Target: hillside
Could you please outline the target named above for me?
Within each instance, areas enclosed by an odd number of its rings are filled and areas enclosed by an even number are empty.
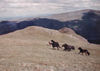
[[[74,36],[70,33],[71,34],[65,33],[61,33],[58,31],[40,27],[39,27],[34,26],[30,27],[20,30],[8,34],[2,35],[0,37],[0,71],[99,71],[100,69],[100,54],[99,56],[100,50],[100,45],[89,44],[89,43],[80,39],[75,36]],[[68,52],[63,51],[63,49],[57,50],[52,50],[51,46],[48,45],[48,41],[52,40],[50,39],[54,39],[54,40],[59,42],[61,46],[63,43],[67,43],[71,45],[74,45],[76,49],[75,51]],[[80,45],[81,47],[89,50],[91,54],[90,56],[80,55],[78,53],[79,51],[77,49]]]
[[[77,43],[75,43],[75,41],[80,42],[80,45],[83,45],[83,42],[87,44],[88,42],[85,38],[81,37],[85,40],[82,40],[76,36],[80,36],[75,33],[73,34],[74,33],[70,34],[67,33],[67,35],[59,32],[60,31],[45,28],[35,26],[31,26],[33,27],[30,27],[20,30],[7,34],[1,36],[4,36],[1,38],[5,37],[10,38],[8,37],[14,38],[12,37],[20,39],[21,38],[22,40],[22,37],[25,41],[25,39],[29,39],[31,37],[32,38],[41,41],[38,39],[41,39],[45,41],[45,40],[48,41],[52,39],[63,42],[67,41],[68,42],[72,42],[68,44],[72,44],[72,43],[77,45]],[[68,40],[68,39],[72,39],[73,40]],[[23,37],[24,35],[24,39]]]

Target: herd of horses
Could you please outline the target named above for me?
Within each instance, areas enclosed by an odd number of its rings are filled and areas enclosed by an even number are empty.
[[[63,51],[64,49],[64,51],[68,51],[75,50],[75,47],[67,44],[66,43],[61,46],[59,44],[59,43],[53,40],[52,39],[49,43],[49,46],[50,44],[53,48],[53,49],[57,48],[58,51],[60,47],[62,50],[62,47],[64,47]],[[78,48],[79,52],[78,54],[82,54],[83,55],[84,54],[89,56],[90,54],[90,53],[87,49],[83,49],[80,47]]]

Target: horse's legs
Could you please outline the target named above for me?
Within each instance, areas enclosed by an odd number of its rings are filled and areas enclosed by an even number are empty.
[[[52,48],[55,49],[55,47]]]
[[[87,54],[89,57],[90,54],[87,50]]]
[[[63,51],[66,51],[68,49],[64,48]]]
[[[82,52],[77,53],[83,55],[83,52]]]
[[[77,53],[80,54],[80,53],[81,52]]]
[[[70,47],[69,49],[68,47],[68,51],[71,51]]]
[[[62,47],[59,46],[59,48],[63,49],[62,48]]]
[[[83,55],[84,55],[83,51],[82,54]]]
[[[68,48],[64,47],[64,51],[68,50],[66,49]]]
[[[59,50],[59,47],[57,47],[57,50]]]
[[[85,53],[86,57],[88,55],[86,51]]]

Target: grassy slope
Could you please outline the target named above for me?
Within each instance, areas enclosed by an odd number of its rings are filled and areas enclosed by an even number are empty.
[[[100,46],[98,45],[96,45],[90,44],[81,40],[70,34],[62,34],[59,32],[55,30],[51,30],[43,28],[37,27],[30,27],[14,32],[1,36],[0,37],[0,71],[99,71],[100,67],[100,54],[99,56],[100,50]],[[68,44],[73,45],[77,48],[75,49],[77,50],[69,52],[64,52],[61,48],[58,52],[58,50],[51,50],[53,49],[49,46],[48,45],[48,41],[52,40],[50,39],[53,39],[61,43],[60,44],[60,45],[64,43],[68,43]],[[78,54],[78,50],[77,49],[79,46],[83,46],[81,47],[86,48],[91,52],[91,56],[83,56]]]

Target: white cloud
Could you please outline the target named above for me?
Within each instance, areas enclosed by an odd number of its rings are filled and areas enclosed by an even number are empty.
[[[95,9],[99,9],[100,5],[100,1],[98,0],[0,0],[0,17],[4,18],[6,17],[10,17],[25,16],[33,16],[45,14],[59,13],[64,12],[71,11],[79,9],[87,9],[91,8]]]

